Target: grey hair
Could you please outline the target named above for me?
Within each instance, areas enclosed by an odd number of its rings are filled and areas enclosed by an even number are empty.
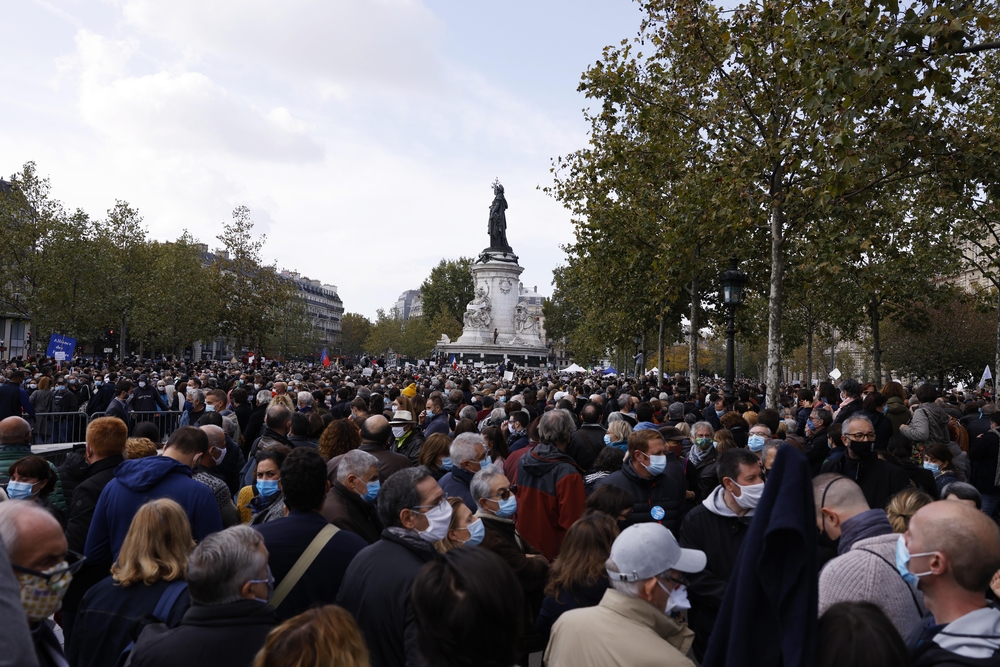
[[[43,520],[55,520],[53,516],[45,509],[35,502],[26,500],[8,500],[0,503],[0,539],[9,559],[17,552],[20,542],[22,528],[29,528],[24,524],[31,517]],[[26,531],[25,537],[32,538],[34,531]]]
[[[403,509],[412,508],[421,503],[422,497],[417,485],[425,479],[432,476],[429,469],[424,466],[413,468],[405,468],[396,472],[389,476],[381,487],[378,495],[377,510],[378,516],[384,527],[388,528],[401,526],[400,519],[400,514]]]
[[[784,441],[779,439],[766,439],[764,446],[758,453],[761,462],[767,461],[766,460],[768,453],[771,449],[777,450],[780,445],[785,443]]]
[[[541,441],[547,444],[568,444],[577,426],[571,413],[564,409],[554,409],[544,414],[541,418],[538,425],[538,431]]]
[[[690,426],[692,435],[696,433],[701,429],[706,429],[712,434],[710,435],[714,437],[715,430],[713,426],[710,422],[704,421],[699,421]]]
[[[622,393],[617,397],[617,402],[619,409],[624,408],[631,403],[631,395],[627,393]]]
[[[455,468],[460,467],[463,462],[475,460],[477,458],[476,445],[481,445],[485,450],[485,443],[483,438],[480,434],[468,432],[459,435],[453,440],[450,446],[449,454]]]
[[[225,432],[221,427],[211,424],[207,424],[199,427],[202,431],[204,431],[209,441],[209,447],[217,447],[220,449],[226,449],[225,436]],[[223,422],[226,422],[225,418],[223,418]]]
[[[500,477],[506,477],[502,467],[492,465],[482,469],[475,474],[470,484],[470,491],[474,501],[478,507],[480,498],[490,498],[492,489],[493,481]]]
[[[238,422],[235,415],[223,416],[223,424],[222,428],[227,436],[235,441],[237,436]]]
[[[502,423],[507,417],[505,409],[501,407],[502,408],[496,408],[492,410],[489,416],[489,420],[492,425],[496,426]]]
[[[205,395],[204,391],[200,389],[196,388],[189,391],[192,402],[199,402],[204,403]]]
[[[243,599],[241,589],[247,581],[259,578],[266,565],[267,555],[259,548],[265,544],[261,533],[248,526],[238,525],[207,536],[195,548],[188,559],[187,578],[191,600],[197,604],[209,606],[225,604]]]
[[[272,398],[271,390],[266,389],[262,389],[256,393],[256,400],[259,406],[270,402]]]
[[[338,465],[337,474],[337,481],[343,483],[346,481],[349,475],[354,475],[359,478],[363,478],[369,471],[373,467],[378,468],[379,460],[370,453],[357,449],[348,452],[342,457]]]
[[[874,426],[872,422],[868,417],[858,413],[854,413],[846,418],[841,425],[843,435],[848,433],[847,427],[849,423],[857,421],[862,421],[869,424],[874,431]]]
[[[275,404],[268,407],[265,413],[265,424],[269,427],[277,427],[283,425],[291,419],[293,413],[288,408],[280,404]]]
[[[300,391],[297,395],[297,401],[298,405],[303,406],[309,406],[313,405],[314,400],[312,394],[307,391]]]
[[[472,405],[463,407],[460,411],[458,415],[459,419],[469,419],[474,422],[478,421],[477,420],[478,411]]]

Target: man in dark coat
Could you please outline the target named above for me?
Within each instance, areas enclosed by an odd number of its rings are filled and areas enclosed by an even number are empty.
[[[587,403],[581,413],[583,424],[574,433],[567,452],[585,472],[593,469],[594,460],[600,452],[606,445],[604,439],[608,431],[599,423],[602,416],[599,406]]]
[[[342,529],[355,533],[369,544],[373,544],[380,538],[383,527],[373,504],[380,485],[378,478],[378,460],[368,452],[354,450],[345,454],[338,464],[335,478],[330,481],[331,486],[324,502],[322,513],[328,522]]]
[[[116,384],[115,389],[116,395],[105,410],[105,416],[121,419],[126,425],[126,427],[131,428],[131,411],[127,404],[128,395],[132,390],[133,386],[131,382],[127,380],[121,380]]]
[[[261,535],[248,526],[236,526],[208,536],[195,547],[188,561],[187,578],[192,605],[176,628],[168,628],[164,623],[145,626],[131,653],[131,666],[136,667],[174,667],[178,665],[211,665],[215,667],[246,667],[252,664],[268,633],[276,624],[275,611],[265,602],[269,599],[268,553]],[[246,560],[248,551],[254,555],[254,574],[251,579],[241,580],[239,567]]]
[[[150,384],[146,375],[140,375],[138,379],[138,383],[132,394],[130,401],[130,406],[133,411],[151,413],[158,411],[167,411],[167,404],[162,400],[155,386]]]
[[[508,418],[508,433],[507,437],[508,451],[511,453],[529,447],[530,441],[527,430],[531,420],[529,414],[525,411],[518,410],[511,413]]]
[[[875,434],[874,426],[865,416],[853,415],[841,423],[841,438],[847,448],[845,456],[835,461],[828,460],[822,467],[822,473],[833,472],[839,473],[857,482],[862,489],[870,507],[884,508],[895,493],[910,486],[910,478],[902,468],[877,458],[874,450]]]
[[[35,412],[28,399],[27,392],[20,385],[24,378],[24,371],[16,370],[11,373],[8,381],[0,385],[0,420],[13,416],[21,416],[22,412],[33,417]]]
[[[439,484],[448,497],[460,497],[472,513],[478,508],[470,490],[470,486],[474,475],[491,464],[483,437],[477,433],[462,433],[450,444],[449,455],[453,463],[452,470],[440,478]]]
[[[393,444],[391,448],[393,452],[407,457],[413,465],[417,465],[421,448],[424,442],[424,436],[417,428],[417,421],[408,410],[397,410],[389,422],[393,435]]]
[[[270,557],[270,569],[278,587],[316,536],[328,523],[321,512],[329,486],[326,476],[326,464],[317,451],[306,448],[297,448],[288,455],[281,467],[281,484],[287,516],[254,527],[264,538]],[[368,545],[364,540],[348,530],[339,530],[326,544],[298,581],[276,608],[276,616],[283,621],[315,606],[335,603],[344,574],[355,555]]]
[[[997,482],[998,474],[998,457],[1000,453],[1000,412],[994,412],[990,414],[991,430],[970,440],[969,456],[971,471],[969,482],[975,486],[982,496],[982,511],[992,518],[1000,502],[1000,486]]]
[[[745,449],[732,449],[723,454],[718,463],[721,484],[713,493],[686,515],[681,526],[679,539],[680,547],[704,551],[708,559],[705,569],[698,573],[688,574],[688,591],[692,607],[688,615],[689,625],[695,631],[694,652],[699,661],[703,659],[714,624],[725,595],[725,590],[736,564],[738,555],[759,498],[752,488],[750,493],[744,493],[747,488],[764,485],[759,460],[755,454]]]
[[[833,421],[833,416],[831,412],[823,407],[817,406],[812,409],[810,413],[803,431],[805,436],[804,451],[808,460],[813,476],[818,475],[823,464],[830,452],[828,441],[828,431]]]
[[[657,430],[644,430],[635,432],[629,436],[628,445],[630,460],[623,465],[622,469],[600,480],[597,486],[611,485],[628,492],[633,499],[633,512],[630,519],[630,524],[654,521],[661,523],[674,533],[678,530],[682,516],[685,494],[684,488],[678,485],[673,477],[666,473],[666,444]]]
[[[425,467],[403,469],[390,477],[381,488],[378,499],[378,512],[385,529],[380,540],[362,550],[347,569],[336,603],[354,615],[369,648],[371,667],[412,667],[426,665],[419,653],[417,635],[418,629],[409,594],[413,582],[423,565],[439,557],[432,543],[446,536],[451,510],[444,493]]]
[[[411,461],[406,457],[387,450],[386,448],[391,438],[391,429],[385,417],[381,415],[374,415],[365,420],[361,427],[362,442],[359,449],[369,453],[379,460],[379,479],[382,484],[395,472],[411,467]]]
[[[97,412],[105,412],[115,397],[115,383],[110,376],[103,380],[101,376],[97,376],[94,381],[95,391],[86,408],[87,415],[91,416]]]

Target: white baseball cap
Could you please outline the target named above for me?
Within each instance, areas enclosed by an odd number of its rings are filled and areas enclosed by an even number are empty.
[[[610,556],[619,570],[616,572],[608,570],[609,577],[622,581],[633,582],[649,579],[672,569],[687,573],[697,573],[704,569],[707,561],[705,553],[699,550],[681,548],[670,530],[660,524],[651,522],[634,525],[625,529],[613,543]]]

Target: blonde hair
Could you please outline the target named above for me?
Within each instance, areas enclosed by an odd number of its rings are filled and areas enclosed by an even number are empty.
[[[342,608],[334,605],[328,605],[323,607],[310,609],[286,621],[269,633],[263,647],[257,655],[252,667],[369,667],[369,656],[359,628],[352,615]]]
[[[736,444],[732,433],[727,429],[720,429],[714,433],[713,439],[716,443],[716,447],[717,451],[720,456],[730,449],[736,448]]]
[[[933,498],[924,491],[913,487],[902,489],[893,496],[886,507],[886,514],[894,533],[903,533],[907,531],[910,518],[922,507],[933,502]]]
[[[143,458],[157,455],[157,448],[155,444],[147,438],[127,438],[125,445],[124,457],[126,460]],[[110,418],[120,421],[115,418]]]
[[[608,427],[608,432],[613,442],[620,442],[627,441],[632,432],[632,427],[625,420],[619,420],[611,423]]]
[[[296,409],[296,407],[287,393],[274,396],[268,406],[280,405],[284,406],[294,413]]]
[[[111,569],[114,581],[125,587],[141,582],[150,586],[160,580],[171,581],[185,578],[187,561],[195,544],[186,512],[178,503],[168,498],[161,498],[146,503],[136,512],[124,541],[117,560]]]
[[[748,423],[750,427],[755,426],[758,422],[758,413],[751,411],[747,411],[742,414],[743,419]]]

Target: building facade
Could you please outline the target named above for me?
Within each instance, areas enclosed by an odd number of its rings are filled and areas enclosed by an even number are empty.
[[[343,303],[338,294],[336,286],[302,276],[298,272],[282,271],[281,275],[287,279],[294,281],[298,287],[305,301],[310,319],[319,345],[327,348],[329,354],[339,353],[341,338],[344,310]]]
[[[413,317],[421,317],[423,313],[422,310],[422,299],[420,290],[406,290],[400,296],[394,306],[396,313],[405,321]]]

